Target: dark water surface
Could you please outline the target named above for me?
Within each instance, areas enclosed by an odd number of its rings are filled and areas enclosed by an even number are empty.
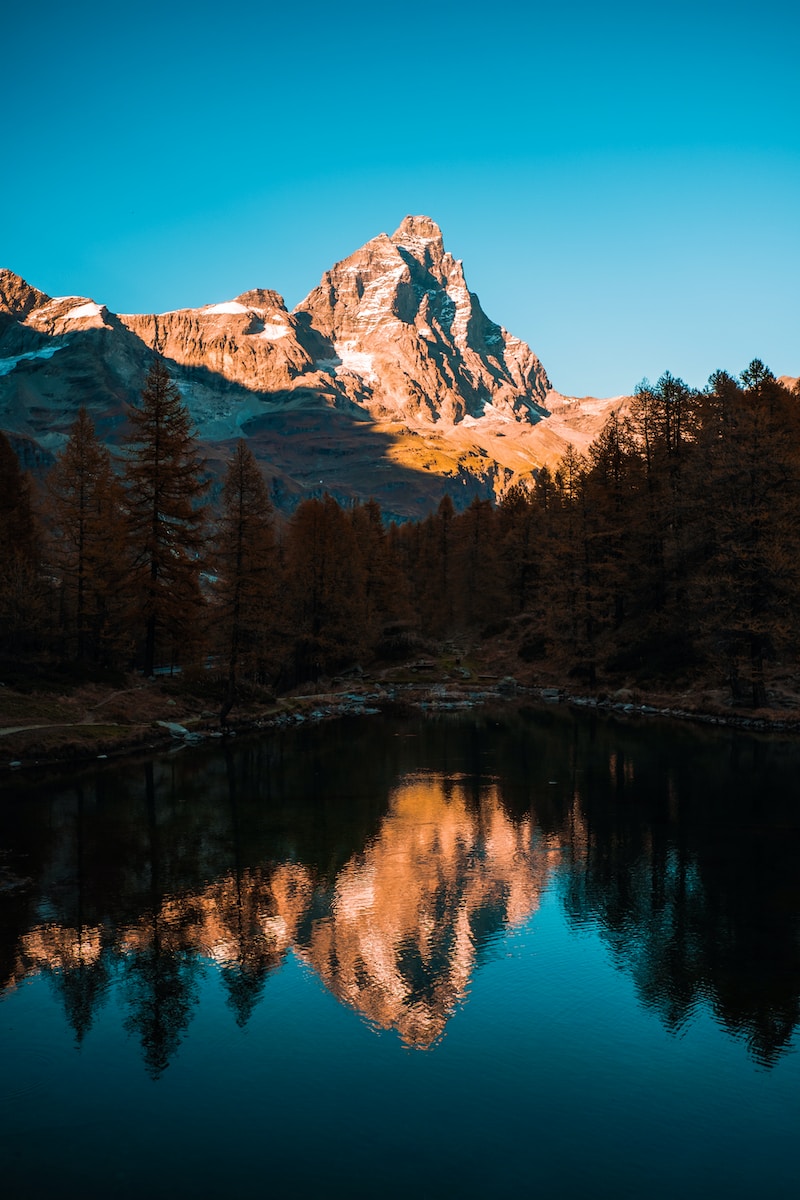
[[[0,878],[31,883],[0,894],[0,1175],[5,1195],[24,1196],[203,1197],[231,1193],[302,1197],[685,1196],[800,1196],[800,743],[661,725],[627,725],[550,710],[505,709],[480,715],[342,722],[48,778],[4,777],[0,802]]]

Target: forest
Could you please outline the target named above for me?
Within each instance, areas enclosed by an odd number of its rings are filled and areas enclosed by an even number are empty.
[[[303,500],[287,520],[274,514],[263,472],[243,440],[235,444],[213,505],[212,484],[191,421],[163,361],[153,361],[119,461],[114,461],[82,408],[55,463],[41,483],[24,475],[7,439],[0,434],[0,656],[4,673],[57,666],[80,677],[177,666],[204,673],[217,689],[223,720],[248,688],[280,693],[353,667],[412,660],[452,643],[466,654],[510,634],[526,677],[560,681],[588,694],[622,684],[675,689],[699,678],[726,688],[730,703],[762,709],[772,673],[795,676],[800,638],[800,384],[791,392],[757,359],[737,377],[718,371],[701,391],[666,373],[655,384],[641,383],[624,415],[615,412],[584,456],[570,447],[558,465],[510,488],[497,505],[478,497],[459,513],[448,496],[421,522],[386,523],[374,500],[343,507],[329,495]]]

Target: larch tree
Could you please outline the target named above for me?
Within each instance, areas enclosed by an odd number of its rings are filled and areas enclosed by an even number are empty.
[[[415,600],[422,627],[427,636],[447,637],[452,635],[455,619],[454,566],[454,526],[456,515],[452,500],[447,493],[440,502],[435,513],[430,514],[421,524],[414,571]]]
[[[518,617],[525,613],[525,637],[519,653],[526,662],[544,658],[549,618],[548,588],[553,572],[559,493],[556,478],[547,466],[542,466],[538,471],[532,488],[517,482],[507,491],[498,508],[498,537],[503,594],[497,609],[498,616]]]
[[[490,501],[476,496],[467,509],[457,517],[452,560],[452,570],[455,598],[455,610],[465,628],[475,630],[492,622],[502,615],[505,598],[503,594],[496,511]]]
[[[290,521],[285,544],[285,602],[282,608],[285,642],[293,648],[294,662],[286,668],[295,681],[314,679],[358,661],[367,645],[365,575],[353,525],[334,498],[327,494],[321,499],[307,499],[299,505]]]
[[[126,570],[126,527],[122,487],[113,472],[109,452],[98,439],[93,423],[85,408],[81,408],[68,440],[47,477],[50,525],[49,558],[59,578],[61,595],[60,618],[70,657],[108,661],[114,658],[122,640],[124,578]]]
[[[588,469],[586,477],[588,532],[593,544],[592,555],[595,567],[596,629],[609,625],[618,630],[631,606],[633,583],[631,561],[635,554],[635,526],[631,518],[642,483],[641,461],[629,423],[613,411],[588,451]]]
[[[141,407],[130,411],[131,432],[125,443],[128,455],[124,473],[127,501],[130,545],[133,559],[132,578],[133,615],[143,634],[142,664],[146,676],[153,674],[157,651],[168,651],[173,662],[178,648],[196,647],[202,600],[199,581],[205,512],[200,503],[209,483],[203,478],[205,461],[199,454],[189,415],[163,361],[156,356],[149,371],[141,397]]]
[[[17,457],[5,435],[0,432],[0,644],[15,649],[26,643],[32,644],[42,630],[44,618],[45,590],[39,566],[40,538],[28,477],[22,472]]]
[[[754,360],[737,381],[722,371],[712,377],[704,402],[703,425],[700,432],[701,470],[695,482],[695,494],[704,504],[702,563],[696,577],[696,606],[707,645],[712,655],[722,657],[733,700],[749,698],[754,708],[766,704],[764,660],[797,638],[796,600],[800,551],[797,516],[800,499],[800,417],[795,399],[759,360]]]
[[[371,499],[365,503],[355,505],[349,514],[363,570],[366,632],[370,647],[376,646],[385,627],[393,622],[405,619],[411,614],[407,582],[392,542],[387,535],[379,505]]]
[[[515,616],[530,610],[534,602],[538,563],[536,528],[537,511],[528,489],[518,482],[508,489],[498,508],[498,539],[503,587],[508,611]]]
[[[597,567],[587,494],[588,463],[570,443],[556,470],[554,506],[550,518],[553,528],[549,557],[543,583],[547,641],[558,661],[587,680],[591,688],[595,687],[597,671],[597,628],[598,624]]]
[[[631,408],[632,427],[640,447],[645,479],[639,514],[642,542],[639,564],[642,598],[657,615],[654,625],[662,642],[672,656],[681,657],[681,643],[686,641],[686,578],[689,570],[690,530],[694,507],[689,501],[688,475],[695,464],[693,456],[699,427],[699,395],[680,379],[666,371],[653,386],[646,379],[637,386]]]
[[[240,439],[228,464],[222,492],[222,512],[215,541],[214,566],[218,577],[216,590],[217,606],[215,624],[216,634],[226,665],[226,685],[220,718],[223,723],[236,701],[238,681],[244,671],[255,677],[263,673],[269,652],[271,616],[274,597],[276,558],[273,528],[273,509],[262,473],[252,453],[244,441]]]

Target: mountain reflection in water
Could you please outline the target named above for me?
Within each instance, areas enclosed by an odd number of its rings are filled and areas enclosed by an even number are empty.
[[[641,1003],[655,1010],[667,1028],[677,1030],[703,1005],[732,1033],[745,1039],[758,1062],[770,1066],[790,1044],[800,1017],[800,949],[796,868],[799,833],[793,791],[800,752],[795,745],[685,730],[648,729],[523,710],[489,718],[343,724],[238,745],[227,752],[199,752],[37,784],[21,779],[0,814],[0,844],[8,869],[34,881],[1,897],[0,984],[5,992],[38,973],[50,976],[78,1042],[89,1034],[95,1015],[113,991],[121,1001],[127,1030],[140,1040],[149,1074],[160,1076],[188,1032],[209,970],[218,970],[234,1020],[244,1027],[290,952],[315,972],[331,993],[380,1030],[394,1030],[408,1047],[433,1047],[506,930],[531,921],[547,888],[556,887],[572,923],[599,928],[619,967],[633,976]]]
[[[504,812],[496,785],[485,788],[476,804],[470,804],[463,779],[419,776],[401,783],[390,797],[388,812],[374,838],[339,871],[329,902],[329,914],[314,921],[302,952],[333,993],[369,1018],[377,1027],[396,1029],[407,1044],[426,1048],[441,1036],[449,1016],[466,994],[480,951],[495,932],[524,921],[534,912],[547,879],[551,846],[534,842],[530,817],[514,824]]]

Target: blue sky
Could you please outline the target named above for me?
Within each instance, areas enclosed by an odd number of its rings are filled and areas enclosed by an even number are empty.
[[[323,270],[381,231],[392,232],[407,213],[426,213],[441,224],[447,249],[464,262],[467,281],[490,317],[530,343],[558,389],[571,394],[617,395],[668,369],[699,386],[719,366],[737,372],[758,355],[777,373],[800,374],[800,5],[784,2],[673,3],[661,9],[635,4],[438,4],[306,3],[282,7],[195,2],[58,5],[46,0],[3,15],[3,177],[0,187],[0,261],[51,295],[85,294],[120,312],[155,311],[224,300],[253,286],[274,287],[294,306],[317,283]]]

